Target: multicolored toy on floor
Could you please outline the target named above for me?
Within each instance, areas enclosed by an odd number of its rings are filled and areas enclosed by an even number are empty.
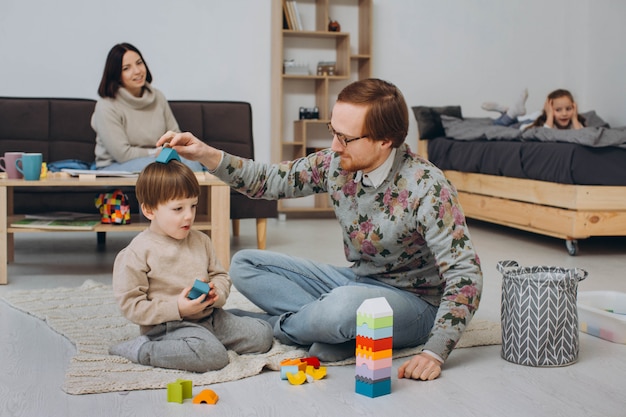
[[[175,382],[167,384],[167,402],[176,402],[182,404],[185,399],[192,399],[193,404],[216,404],[220,397],[213,391],[209,389],[205,389],[193,398],[193,382],[190,380],[177,379]]]
[[[324,378],[326,375],[326,367],[320,365],[319,359],[315,357],[306,357],[308,358],[288,359],[281,361],[280,377],[284,380],[288,380],[293,385],[300,385],[307,381],[307,377],[311,377],[314,380],[318,380]]]
[[[118,189],[108,193],[101,193],[95,200],[95,206],[100,210],[101,218],[101,222],[104,224],[130,224],[131,215],[130,212],[130,206],[128,198],[123,192],[124,191]]]
[[[373,398],[391,393],[392,348],[393,342],[393,311],[384,296],[365,300],[357,310],[356,367],[356,392]]]

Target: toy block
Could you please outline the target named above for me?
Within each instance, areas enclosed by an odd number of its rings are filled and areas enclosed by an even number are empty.
[[[196,279],[191,290],[190,291],[187,297],[190,299],[195,299],[199,297],[203,294],[208,294],[210,290],[210,288],[209,284],[203,281]]]
[[[287,372],[286,375],[289,382],[293,385],[300,385],[306,382],[306,373],[302,371],[298,371],[297,373]]]
[[[167,402],[174,402],[183,403],[183,400],[192,397],[193,384],[191,380],[185,380],[179,379],[175,382],[167,384]]]
[[[219,401],[219,396],[212,390],[208,389],[204,389],[197,395],[193,398],[192,402],[195,404],[215,404]]]
[[[387,327],[375,329],[370,329],[366,324],[357,325],[357,335],[359,335],[373,339],[381,339],[389,337],[392,337],[393,333],[393,327]]]
[[[356,355],[356,367],[363,365],[367,366],[371,370],[375,370],[390,367],[392,366],[392,357],[389,357],[376,360],[371,359],[366,357],[362,355]]]
[[[289,359],[281,362],[281,366],[280,370],[281,372],[281,379],[288,379],[287,373],[291,373],[296,374],[299,372],[306,372],[307,363],[299,359]]]
[[[317,369],[318,368],[320,367],[320,362],[318,358],[316,357],[306,357],[308,358],[304,358],[301,360],[307,363],[307,366],[312,366]]]
[[[366,349],[358,347],[357,347],[356,351],[356,355],[360,355],[364,356],[373,360],[377,360],[385,358],[392,357],[392,349],[390,349],[379,351],[373,351],[370,349]]]
[[[357,376],[356,383],[356,393],[373,398],[391,393],[391,378],[374,382],[369,381],[361,379]]]
[[[387,301],[384,297],[378,297],[364,300],[360,307],[357,310],[357,326],[366,323],[370,329],[375,329],[385,327],[391,327],[393,324],[393,311]]]
[[[383,350],[392,349],[393,341],[392,337],[381,339],[373,339],[357,335],[356,342],[357,347],[365,348],[370,349],[373,351],[379,351]]]
[[[167,147],[163,147],[155,161],[158,162],[166,164],[173,160],[181,161],[181,160],[178,154],[174,149]]]
[[[364,364],[356,367],[356,375],[361,377],[366,378],[375,382],[380,380],[387,379],[391,378],[391,374],[392,368],[388,367],[377,369],[370,369]]]
[[[310,375],[314,380],[318,380],[323,378],[326,376],[327,372],[327,368],[321,366],[317,369],[310,365],[306,367],[306,374]]]

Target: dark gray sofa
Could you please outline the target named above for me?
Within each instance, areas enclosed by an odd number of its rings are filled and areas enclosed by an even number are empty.
[[[89,162],[94,161],[95,133],[89,125],[96,101],[88,99],[0,97],[0,156],[9,151],[42,152],[44,161],[49,162],[71,159]],[[182,130],[191,132],[203,141],[227,152],[249,158],[254,158],[254,144],[252,130],[252,111],[249,103],[229,101],[170,101],[171,108]],[[14,194],[14,213],[23,214],[57,211],[98,212],[94,205],[94,196],[105,190],[50,187],[22,188],[16,187]],[[259,247],[264,247],[265,225],[265,219],[277,216],[277,205],[275,201],[253,200],[233,190],[231,196],[231,219],[236,220],[246,218],[257,218],[257,233],[263,236],[263,242],[259,241]],[[124,189],[130,199],[132,212],[138,212],[134,189]]]

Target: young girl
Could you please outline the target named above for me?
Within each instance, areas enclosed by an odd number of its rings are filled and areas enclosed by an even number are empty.
[[[493,125],[510,126],[518,123],[522,123],[521,129],[526,129],[532,127],[541,127],[563,129],[582,129],[585,125],[585,119],[577,113],[577,106],[572,95],[568,90],[562,89],[555,90],[548,95],[545,102],[543,111],[521,119],[526,113],[525,105],[528,95],[526,88],[517,100],[509,107],[503,106],[499,104],[491,102],[484,102],[481,107],[485,110],[492,111],[497,111],[501,113],[500,117],[493,121]]]
[[[568,90],[562,89],[557,89],[549,94],[545,102],[543,112],[529,127],[541,127],[563,129],[582,129],[585,125],[585,119],[577,113],[577,105],[572,95]]]
[[[154,162],[144,168],[136,182],[136,194],[143,213],[151,222],[149,227],[134,238],[128,246],[119,253],[115,260],[113,274],[113,292],[124,316],[140,326],[141,336],[109,348],[111,354],[122,356],[133,362],[151,366],[197,372],[203,372],[220,369],[229,363],[227,350],[233,350],[239,354],[267,352],[273,344],[272,328],[267,322],[256,318],[236,316],[222,309],[230,292],[231,280],[227,272],[218,261],[210,238],[202,232],[192,229],[201,188],[192,170],[176,159],[166,163]],[[196,278],[209,283],[210,291],[195,299],[187,298]]]

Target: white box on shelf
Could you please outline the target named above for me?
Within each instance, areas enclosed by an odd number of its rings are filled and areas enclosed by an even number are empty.
[[[579,325],[581,331],[597,337],[617,343],[626,344],[626,293],[611,291],[587,291],[578,293],[578,299],[577,303],[578,307]]]

